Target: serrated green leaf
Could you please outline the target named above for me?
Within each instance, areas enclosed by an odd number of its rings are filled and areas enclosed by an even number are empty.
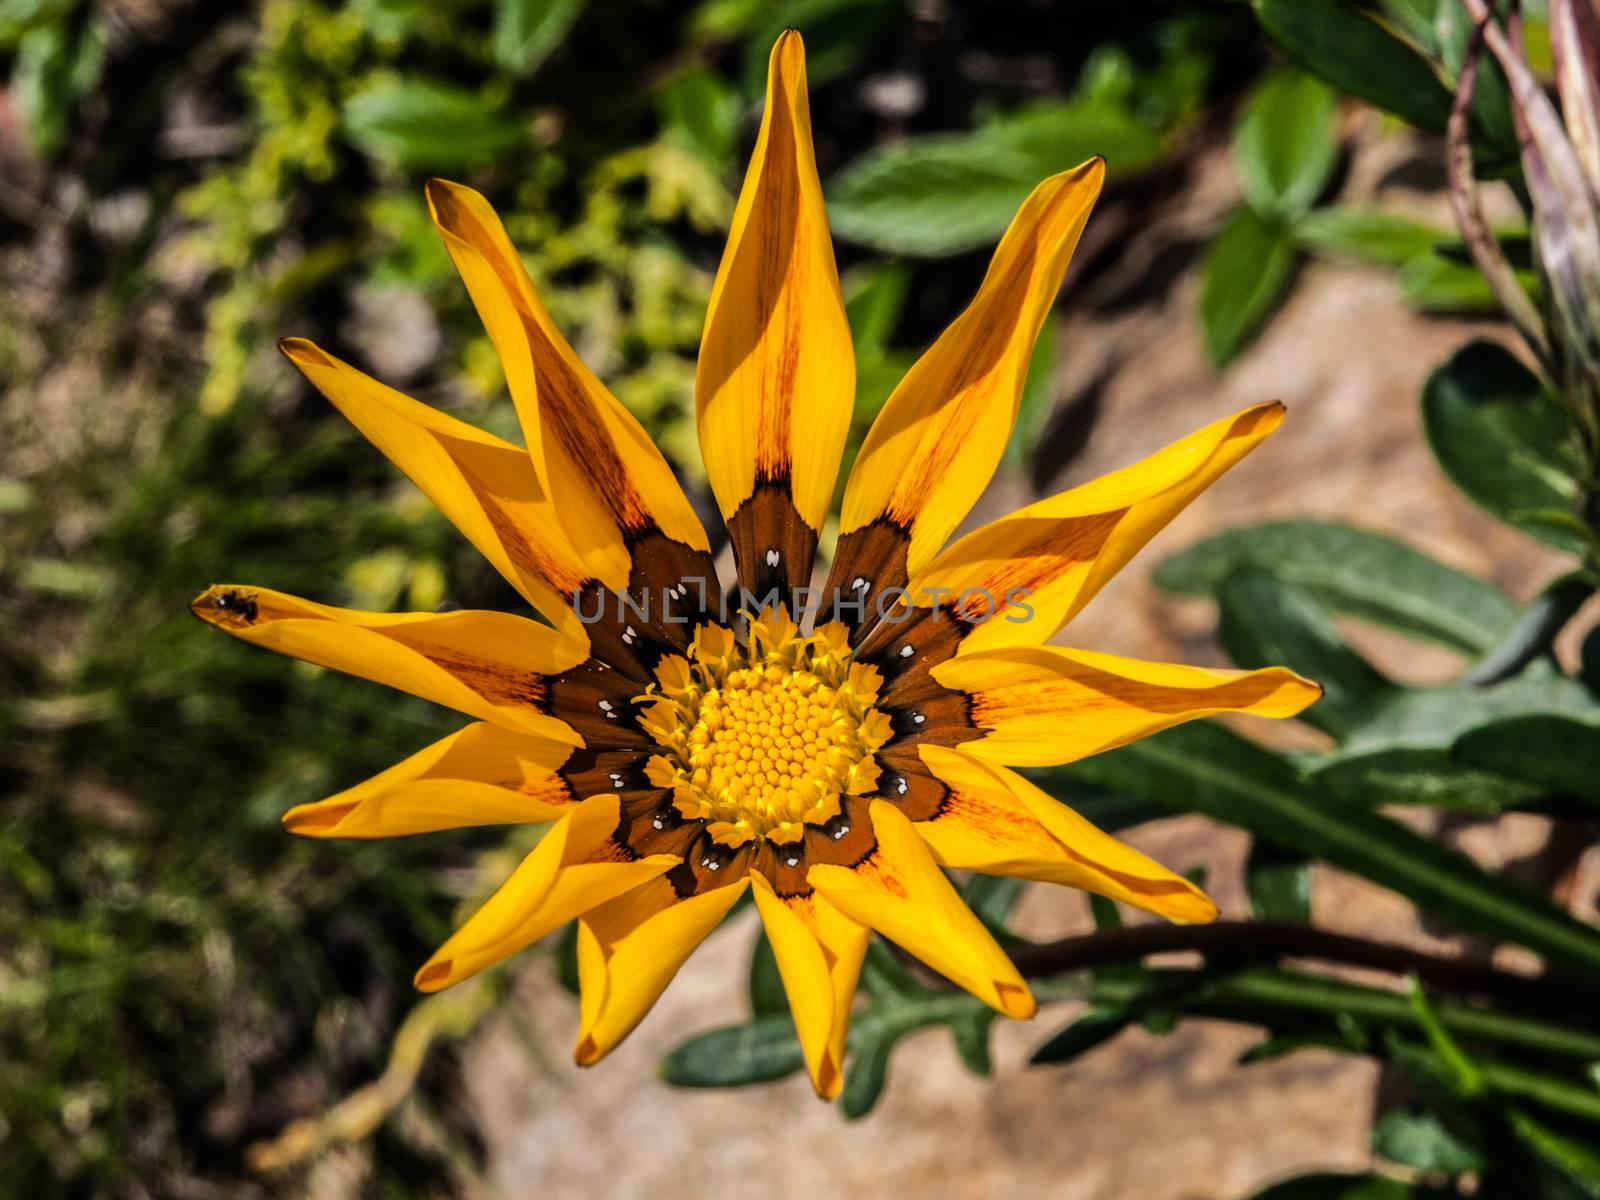
[[[1457,236],[1451,231],[1377,208],[1340,206],[1323,208],[1304,214],[1294,224],[1294,234],[1303,247],[1324,256],[1380,265],[1400,266],[1414,259],[1432,255],[1438,245],[1458,241]]]
[[[1394,1162],[1423,1171],[1456,1174],[1483,1169],[1484,1160],[1473,1148],[1454,1135],[1434,1113],[1396,1111],[1385,1115],[1374,1124],[1371,1134],[1371,1144],[1375,1153]]]
[[[1566,411],[1527,368],[1502,346],[1482,341],[1470,344],[1433,372],[1423,390],[1423,417],[1429,443],[1443,470],[1466,494],[1488,512],[1561,549],[1583,550],[1583,540],[1570,531],[1555,532],[1547,523],[1519,520],[1519,514],[1545,509],[1572,511],[1579,489],[1574,480],[1577,469],[1572,428]]]
[[[1420,907],[1467,929],[1514,941],[1563,964],[1565,969],[1600,976],[1600,931],[1584,924],[1537,893],[1486,871],[1465,857],[1378,813],[1336,804],[1317,794],[1286,760],[1215,724],[1189,724],[1056,771],[1067,778],[1084,778],[1124,793],[1149,796],[1180,810],[1197,811],[1360,876],[1408,897]]]
[[[496,0],[492,45],[496,62],[514,74],[529,75],[561,44],[583,10],[586,0]]]
[[[1293,219],[1307,211],[1326,187],[1338,158],[1338,145],[1334,135],[1335,96],[1321,81],[1300,72],[1279,70],[1258,85],[1247,102],[1234,133],[1233,154],[1248,205],[1264,216]]]
[[[1217,591],[1221,641],[1235,663],[1248,668],[1284,665],[1322,685],[1325,695],[1302,714],[1302,720],[1339,738],[1357,725],[1395,690],[1394,685],[1348,645],[1327,612],[1310,592],[1259,567],[1245,566],[1227,576]]]
[[[1251,0],[1259,20],[1269,35],[1297,64],[1338,88],[1428,131],[1442,133],[1449,115],[1450,95],[1422,57],[1356,9],[1337,0]]]
[[[1220,367],[1229,363],[1249,341],[1283,296],[1296,266],[1297,252],[1288,226],[1242,205],[1225,221],[1207,248],[1202,271],[1199,314],[1211,362]]]
[[[412,78],[374,81],[347,99],[342,116],[347,134],[358,147],[375,158],[408,169],[441,171],[464,168],[490,159],[527,141],[526,127],[499,104],[478,93],[441,83]]]
[[[1469,654],[1483,653],[1516,618],[1516,610],[1508,598],[1491,585],[1450,568],[1386,536],[1335,522],[1283,521],[1242,528],[1206,540],[1160,563],[1153,577],[1158,586],[1177,593],[1215,595],[1226,577],[1242,567],[1257,566],[1302,589],[1335,612],[1365,619]]]

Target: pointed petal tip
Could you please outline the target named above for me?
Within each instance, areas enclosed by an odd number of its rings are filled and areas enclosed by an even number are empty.
[[[825,1102],[834,1102],[841,1093],[843,1084],[843,1073],[831,1052],[824,1054],[811,1081],[816,1095]]]
[[[304,369],[307,365],[325,367],[334,365],[333,360],[312,341],[304,337],[292,336],[278,339],[277,347],[282,354],[298,367]]]
[[[783,31],[774,43],[769,59],[769,87],[772,82],[780,80],[789,85],[803,84],[805,77],[805,49],[802,36],[798,30],[791,27]]]
[[[1025,985],[1021,986],[1005,981],[996,981],[995,986],[1000,1010],[1004,1015],[1021,1020],[1031,1019],[1037,1012],[1037,1003],[1031,992]]]
[[[486,202],[473,188],[436,177],[429,179],[423,187],[431,218],[437,227],[448,233],[458,236],[464,215],[463,207],[474,200]]]
[[[587,1033],[581,1033],[579,1040],[574,1050],[574,1061],[577,1066],[584,1068],[592,1067],[604,1057],[604,1050],[596,1043],[591,1035]]]
[[[451,978],[454,967],[454,959],[447,958],[439,960],[431,960],[418,970],[414,978],[414,987],[421,992],[430,993],[436,992],[456,981]]]
[[[307,837],[333,837],[348,815],[358,807],[358,801],[334,805],[319,802],[298,805],[285,812],[279,821],[286,832]]]

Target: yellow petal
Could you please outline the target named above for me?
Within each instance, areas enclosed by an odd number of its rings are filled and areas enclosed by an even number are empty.
[[[652,880],[585,915],[578,927],[578,962],[581,992],[579,1039],[574,1053],[577,1064],[593,1065],[626,1037],[655,1003],[689,955],[719,923],[746,889],[746,879],[680,900],[666,879]]]
[[[962,642],[963,655],[998,646],[1043,643],[1069,621],[1134,554],[1192,500],[1282,423],[1283,406],[1272,402],[1253,407],[1205,427],[1141,461],[1099,479],[1025,507],[960,539],[914,577],[909,589],[915,602],[927,606],[943,596],[956,603],[965,616],[981,621]],[[1007,596],[1020,598],[1023,606],[1007,609]]]
[[[503,959],[567,923],[672,868],[682,859],[664,854],[633,859],[612,839],[620,817],[620,803],[614,795],[599,795],[583,801],[557,821],[501,887],[416,973],[415,986],[428,993],[454,984]]]
[[[845,491],[832,590],[861,575],[882,587],[897,586],[932,558],[983,491],[1000,459],[1014,423],[1030,354],[1104,179],[1104,161],[1097,158],[1042,182],[1022,205],[1000,243],[974,300],[912,367],[875,420],[856,461]],[[897,562],[882,562],[884,525],[895,535]]]
[[[956,749],[925,745],[919,747],[923,762],[951,790],[936,816],[914,825],[943,866],[1066,885],[1121,901],[1181,923],[1203,923],[1215,919],[1217,907],[1198,887],[1102,831],[1011,770],[982,762]]]
[[[475,723],[437,742],[382,773],[326,799],[294,807],[283,816],[283,825],[292,833],[321,838],[381,838],[481,825],[551,821],[565,813],[575,799],[556,771],[572,753],[572,745],[527,735],[486,723]]]
[[[235,585],[215,585],[194,600],[190,608],[205,621],[238,638],[320,666],[369,679],[501,725],[569,744],[582,744],[567,724],[546,714],[547,677],[583,662],[587,649],[552,628],[507,613],[467,610],[445,613],[371,613],[323,605],[266,589]]]
[[[499,218],[483,196],[470,188],[436,179],[426,185],[430,211],[500,357],[536,471],[548,494],[558,497],[557,517],[570,542],[595,576],[616,591],[626,586],[630,556],[622,538],[656,527],[672,539],[699,550],[709,549],[704,531],[667,463],[638,422],[585,365],[553,324]]]
[[[781,36],[771,52],[763,122],[734,215],[727,245],[711,294],[696,376],[697,422],[708,478],[732,534],[742,580],[754,590],[757,580],[780,577],[791,586],[807,583],[811,554],[829,506],[854,399],[854,358],[812,149],[802,40],[792,29]],[[756,515],[735,516],[761,486],[768,484],[779,502],[792,496],[793,512],[811,535],[807,543],[788,546],[774,537],[781,522],[776,516],[762,522],[761,534],[739,528]],[[769,550],[788,560],[764,572]]]
[[[842,913],[820,894],[782,899],[763,874],[752,872],[754,898],[783,980],[810,1077],[819,1096],[829,1100],[836,1098],[842,1086],[844,1052],[852,1001],[869,938],[868,928]]]
[[[561,532],[550,488],[539,480],[525,451],[391,389],[301,338],[281,340],[280,349],[317,389],[427,495],[432,502],[528,601],[571,637],[582,637],[582,627],[570,608],[574,593],[590,578],[593,571]]]
[[[806,876],[815,890],[847,916],[872,928],[1002,1013],[1019,1018],[1031,1017],[1035,1010],[1034,999],[1016,968],[946,878],[912,824],[888,802],[876,799],[869,808],[878,848],[859,866],[815,865]]]
[[[1282,667],[1238,671],[1149,662],[1087,651],[1054,647],[1008,647],[956,657],[934,667],[931,674],[940,685],[971,694],[970,720],[985,736],[961,743],[964,751],[987,761],[1022,766],[1046,766],[1076,761],[1190,720],[1222,712],[1246,712],[1268,717],[1292,717],[1320,697],[1321,687]]]

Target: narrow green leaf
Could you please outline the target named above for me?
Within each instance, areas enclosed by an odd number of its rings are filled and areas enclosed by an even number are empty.
[[[663,1058],[659,1071],[666,1082],[681,1087],[730,1087],[781,1079],[804,1068],[804,1057],[792,1023],[786,1016],[765,1018],[748,1024],[717,1029],[679,1044]]]
[[[1233,154],[1248,204],[1261,215],[1294,219],[1308,210],[1326,187],[1338,158],[1338,144],[1334,134],[1335,96],[1319,79],[1296,71],[1280,71],[1269,75],[1253,92],[1234,131]]]
[[[1520,943],[1569,970],[1600,976],[1600,931],[1585,925],[1535,892],[1479,868],[1473,861],[1375,812],[1335,805],[1317,794],[1284,759],[1215,724],[1191,724],[1058,770],[1069,778],[1084,778],[1126,793],[1146,795],[1179,809],[1198,811],[1392,889],[1460,927]]]
[[[1534,803],[1542,798],[1541,789],[1524,781],[1457,761],[1450,749],[1436,748],[1381,749],[1340,755],[1330,759],[1314,760],[1306,765],[1318,791],[1336,802],[1374,808],[1392,804],[1433,806],[1463,812],[1489,814]]]
[[[1242,667],[1287,666],[1322,685],[1325,696],[1302,714],[1302,720],[1339,738],[1359,724],[1395,690],[1393,684],[1347,644],[1323,605],[1307,590],[1259,567],[1245,565],[1225,578],[1217,592],[1220,614],[1220,638],[1230,657]]]
[[[1408,305],[1423,312],[1461,314],[1498,314],[1502,307],[1489,284],[1475,266],[1440,253],[1434,253],[1414,258],[1402,266],[1398,278],[1402,297]],[[1526,286],[1533,278],[1528,272],[1518,272],[1517,276]]]
[[[1474,1099],[1483,1094],[1486,1084],[1483,1073],[1477,1065],[1456,1042],[1439,1018],[1420,983],[1414,975],[1406,980],[1408,999],[1432,1050],[1448,1071],[1454,1090],[1464,1099]]]
[[[1071,1061],[1115,1037],[1135,1021],[1135,1016],[1126,1010],[1091,1008],[1090,1010],[1053,1035],[1034,1052],[1030,1059],[1030,1065],[1058,1064]]]
[[[1556,715],[1527,714],[1510,716],[1479,725],[1459,735],[1451,745],[1452,756],[1466,764],[1526,782],[1542,793],[1583,803],[1593,808],[1600,807],[1600,719],[1587,721]]]
[[[1294,223],[1294,234],[1303,247],[1323,256],[1380,265],[1400,266],[1416,258],[1432,255],[1437,245],[1459,241],[1454,232],[1381,209],[1339,206],[1322,208],[1305,214]]]
[[[586,0],[496,0],[493,36],[493,51],[496,62],[514,74],[529,75],[561,44],[584,8]]]
[[[1584,1195],[1600,1198],[1600,1146],[1584,1142],[1554,1129],[1525,1113],[1514,1109],[1507,1116],[1518,1137],[1551,1165],[1556,1167],[1577,1181]]]
[[[753,1018],[758,1019],[769,1017],[789,1017],[790,1011],[787,997],[770,941],[762,931],[754,942],[749,972],[749,996]]]
[[[1449,116],[1450,96],[1426,60],[1357,10],[1337,0],[1251,0],[1259,20],[1269,35],[1296,63],[1337,87],[1426,131],[1441,133]]]
[[[443,83],[414,79],[374,81],[347,99],[343,115],[346,133],[358,147],[375,158],[413,170],[449,170],[467,167],[490,159],[526,141],[526,127],[498,103],[481,94]]]
[[[1218,535],[1163,561],[1153,575],[1158,586],[1176,593],[1216,595],[1226,577],[1245,566],[1256,566],[1300,587],[1335,612],[1364,619],[1469,654],[1483,653],[1516,618],[1516,608],[1495,587],[1440,563],[1388,537],[1342,524],[1312,521],[1282,521],[1247,527]]]
[[[1395,1111],[1387,1114],[1374,1124],[1371,1134],[1372,1149],[1380,1156],[1416,1170],[1454,1174],[1482,1169],[1485,1161],[1473,1148],[1454,1135],[1435,1114],[1428,1112]]]
[[[847,1119],[854,1120],[866,1115],[876,1104],[886,1084],[890,1054],[894,1044],[894,1038],[883,1037],[856,1047],[849,1062],[840,1098],[841,1111]]]
[[[1257,920],[1286,921],[1306,923],[1311,922],[1311,877],[1310,864],[1303,854],[1284,851],[1270,843],[1258,841],[1253,842],[1246,864],[1245,873],[1252,914]]]
[[[1353,1048],[1337,1035],[1319,1032],[1270,1035],[1243,1052],[1237,1060],[1239,1065],[1244,1066],[1276,1060],[1306,1049],[1324,1049],[1347,1052]]]
[[[967,1069],[981,1077],[988,1077],[992,1071],[990,1051],[990,1030],[995,1017],[993,1010],[984,1009],[949,1021],[950,1026],[957,1052]]]
[[[1023,882],[1010,876],[974,874],[965,885],[963,894],[968,906],[993,933],[1004,934],[1009,916],[1021,894]]]
[[[1097,930],[1109,930],[1121,928],[1123,924],[1121,914],[1115,902],[1105,897],[1089,892],[1088,897],[1092,918]]]
[[[1280,300],[1295,270],[1297,254],[1289,227],[1242,206],[1226,220],[1208,247],[1203,266],[1199,313],[1211,361],[1219,367],[1226,365],[1240,352]]]
[[[887,348],[900,321],[911,282],[911,269],[907,263],[890,261],[851,271],[842,280],[846,314],[858,357],[864,352],[882,354]]]
[[[99,21],[86,18],[70,19],[65,16],[36,25],[20,36],[10,80],[10,91],[34,151],[47,159],[64,144],[79,103],[98,83],[103,69],[105,53],[105,35]]]
[[[1423,391],[1424,423],[1429,442],[1443,470],[1465,493],[1488,512],[1561,549],[1582,550],[1585,544],[1574,533],[1523,519],[1524,514],[1543,509],[1572,511],[1579,491],[1572,428],[1566,411],[1535,376],[1502,346],[1480,340],[1464,348],[1431,375]]]

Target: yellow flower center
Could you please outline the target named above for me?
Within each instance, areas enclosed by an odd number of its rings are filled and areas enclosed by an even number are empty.
[[[852,662],[845,627],[834,621],[806,635],[781,611],[768,610],[751,623],[748,639],[742,646],[728,628],[710,623],[699,627],[686,656],[667,656],[655,669],[656,680],[643,697],[642,724],[664,750],[650,758],[646,770],[653,784],[673,789],[676,807],[687,819],[704,819],[713,838],[734,847],[761,836],[778,843],[798,841],[806,824],[823,825],[841,812],[840,796],[865,794],[875,787],[880,770],[872,755],[891,735],[890,719],[874,706],[882,678],[874,666]]]

